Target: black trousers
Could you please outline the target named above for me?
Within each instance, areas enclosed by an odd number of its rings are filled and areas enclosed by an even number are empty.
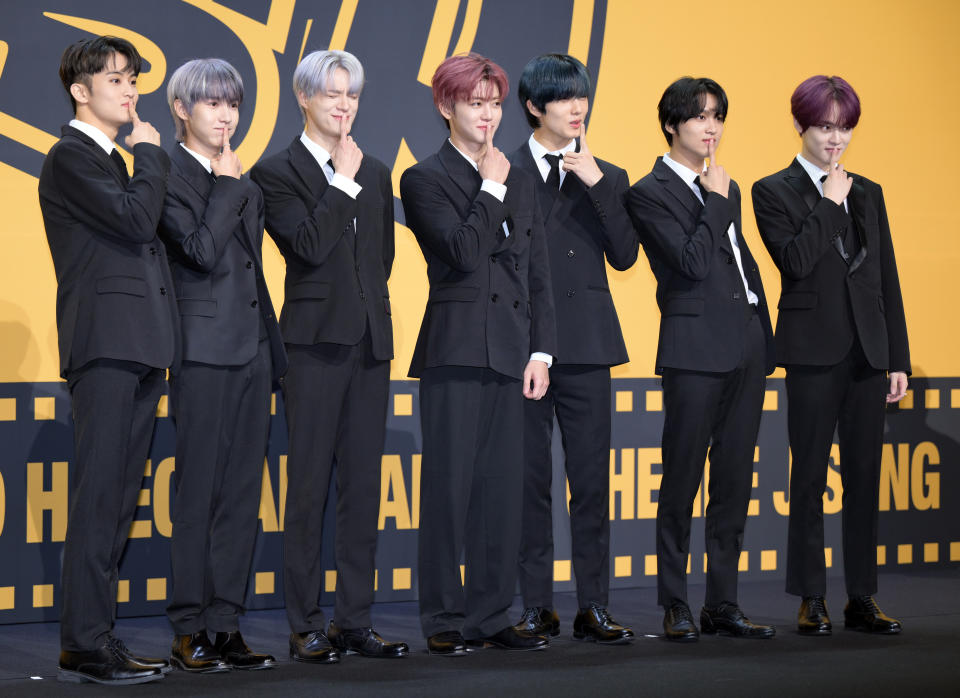
[[[370,608],[374,598],[375,561],[380,494],[381,458],[384,444],[389,386],[389,362],[374,359],[369,331],[359,344],[352,346],[329,344],[287,346],[289,365],[283,386],[289,432],[288,479],[284,528],[284,585],[287,614],[292,632],[326,631],[326,620],[318,601],[325,581],[321,560],[322,523],[335,460],[337,490],[335,552],[337,577],[334,620],[340,628],[371,627]]]
[[[607,607],[609,588],[609,454],[611,435],[610,395],[612,390],[609,367],[558,364],[550,369],[550,389],[541,401],[525,400],[523,517],[519,564],[519,581],[525,607],[553,607],[554,550],[551,488],[553,471],[552,440],[555,413],[560,431],[565,457],[565,466],[571,497],[569,504],[573,570],[576,578],[578,606],[583,609],[593,603]]]
[[[119,561],[125,546],[137,502],[153,432],[157,404],[163,390],[165,371],[129,361],[99,359],[85,365],[68,376],[74,424],[74,457],[68,525],[64,544],[62,573],[61,648],[68,651],[88,651],[100,647],[112,629],[115,620]]]
[[[887,385],[885,372],[874,369],[866,361],[858,340],[844,360],[835,366],[787,366],[786,378],[789,440],[793,458],[790,486],[790,509],[786,577],[786,592],[801,596],[824,595],[826,584],[824,547],[823,496],[826,486],[827,466],[835,430],[839,437],[840,471],[843,490],[842,501],[843,559],[847,593],[851,596],[875,594],[877,587],[877,563],[876,559],[879,482]]]
[[[722,602],[737,603],[737,573],[752,483],[753,457],[761,416],[765,385],[765,341],[758,315],[754,313],[749,321],[740,365],[728,373],[712,373],[667,369],[663,371],[664,426],[662,441],[663,475],[660,488],[657,519],[658,603],[666,608],[675,600],[687,601],[686,574],[693,503],[701,482],[705,459],[709,451],[710,472],[708,488],[709,499],[705,519],[705,544],[708,561],[705,604],[715,606]]]
[[[257,355],[245,366],[225,367],[184,361],[178,375],[170,379],[171,407],[177,430],[175,480],[177,493],[174,505],[171,550],[172,588],[167,614],[176,634],[192,634],[200,631],[229,632],[238,630],[238,616],[242,614],[256,537],[263,468],[268,441],[272,376],[269,342],[260,341]]]
[[[420,406],[423,440],[420,521],[418,548],[418,583],[421,625],[425,638],[444,631],[460,631],[467,640],[493,635],[512,624],[507,613],[515,591],[520,534],[523,474],[523,399],[521,382],[486,368],[440,367],[424,370],[420,380]],[[465,565],[465,581],[461,583],[461,554]]]

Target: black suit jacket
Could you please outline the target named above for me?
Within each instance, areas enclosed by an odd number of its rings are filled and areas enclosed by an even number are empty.
[[[159,232],[167,247],[180,311],[184,359],[212,365],[239,366],[248,363],[256,354],[262,326],[270,340],[274,375],[278,378],[286,372],[286,358],[278,325],[263,274],[261,253],[264,215],[263,199],[259,189],[246,175],[239,179],[223,176],[215,178],[178,143],[170,151],[171,167]]]
[[[520,379],[532,351],[558,356],[548,254],[533,181],[527,173],[512,167],[506,182],[507,192],[504,203],[481,189],[481,176],[447,139],[439,151],[403,172],[399,186],[407,223],[416,237],[426,260],[430,291],[409,374],[418,378],[424,369],[442,366],[487,367],[504,375]],[[506,237],[501,226],[506,219],[512,233]]]
[[[844,359],[857,335],[869,364],[879,370],[911,372],[905,316],[893,248],[881,186],[856,174],[847,201],[851,212],[823,197],[796,158],[788,167],[753,184],[752,195],[759,232],[782,277],[776,338],[778,364],[833,365]],[[834,239],[854,223],[859,239],[859,251],[846,262],[835,246]]]
[[[729,198],[709,192],[703,205],[682,179],[659,157],[651,172],[632,186],[628,198],[628,208],[658,284],[656,295],[662,318],[655,371],[660,374],[663,368],[716,372],[733,371],[741,359],[749,313],[744,287],[727,232],[730,222],[734,223],[744,271],[749,287],[759,298],[757,308],[767,341],[766,369],[768,374],[776,367],[770,320],[761,279],[755,262],[741,233],[740,192],[736,182],[730,181]]]
[[[331,343],[353,346],[360,342],[369,326],[374,356],[379,360],[393,359],[393,341],[389,294],[387,284],[395,253],[392,185],[389,171],[383,163],[365,154],[355,180],[362,188],[356,200],[328,183],[321,167],[297,136],[287,149],[260,162],[251,171],[251,177],[262,189],[266,206],[266,228],[283,255],[286,263],[285,296],[280,325],[285,343],[305,345]],[[351,225],[356,217],[356,235]]]
[[[620,325],[607,280],[605,258],[617,270],[626,270],[636,261],[640,242],[624,205],[629,184],[625,170],[599,159],[595,159],[604,176],[589,190],[575,174],[567,173],[559,190],[546,186],[526,141],[510,157],[512,166],[527,171],[534,182],[540,200],[551,270],[553,296],[556,313],[558,348],[562,363],[614,366],[629,361]]]
[[[141,143],[134,146],[134,174],[126,183],[108,155],[91,137],[73,127],[63,126],[62,137],[46,155],[39,180],[39,200],[58,285],[56,314],[59,340],[60,370],[63,377],[94,359],[106,358],[136,362],[156,368],[176,367],[178,359],[178,324],[173,285],[164,249],[156,234],[164,198],[169,162],[166,152],[153,144]]]

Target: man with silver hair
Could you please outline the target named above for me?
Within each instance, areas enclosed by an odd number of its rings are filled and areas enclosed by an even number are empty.
[[[382,450],[384,441],[392,350],[392,329],[387,282],[394,256],[393,191],[388,167],[361,151],[350,135],[364,81],[363,67],[353,55],[342,51],[317,51],[306,56],[294,71],[293,90],[304,117],[304,130],[285,150],[262,161],[250,173],[264,193],[267,229],[286,261],[285,300],[279,322],[291,364],[283,391],[289,432],[288,480],[284,534],[284,570],[286,607],[291,629],[290,656],[299,662],[337,663],[342,651],[374,657],[401,657],[408,653],[407,644],[385,642],[373,629],[369,610],[373,602]],[[328,628],[318,601],[325,581],[321,561],[322,522],[335,459],[337,490],[335,554],[337,580],[335,610]]]
[[[179,141],[170,151],[171,169],[158,233],[166,245],[179,306],[183,354],[181,371],[170,379],[170,404],[177,431],[175,484],[177,489],[171,542],[172,592],[167,612],[175,633],[171,662],[184,671],[199,673],[272,668],[276,663],[272,656],[251,652],[239,632],[238,617],[242,612],[256,537],[263,462],[267,446],[272,385],[286,370],[286,355],[262,270],[261,252],[264,220],[263,198],[257,186],[246,176],[230,142],[237,126],[243,91],[242,78],[228,62],[213,58],[188,61],[170,77],[166,94]],[[212,644],[207,632],[216,633]]]

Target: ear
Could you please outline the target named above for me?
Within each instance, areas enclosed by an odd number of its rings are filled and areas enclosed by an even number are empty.
[[[308,106],[309,99],[303,91],[299,91],[297,94],[297,100],[299,105],[301,109],[306,110]]]
[[[178,117],[184,121],[188,121],[190,117],[190,114],[185,107],[181,100],[178,97],[174,102],[174,109]]]
[[[453,116],[453,110],[449,108],[445,104],[441,104],[437,107],[439,111],[445,120],[449,122]]]
[[[801,136],[804,132],[804,130],[796,118],[795,119],[794,117],[793,122],[794,127]]]
[[[528,99],[525,103],[527,109],[534,117],[541,118],[543,115],[543,113],[533,105],[532,101]]]
[[[676,127],[672,126],[672,125],[668,123],[663,125],[666,131],[672,135],[676,135],[677,131]]]
[[[74,100],[79,104],[86,104],[90,98],[90,92],[87,86],[82,83],[73,83],[70,87],[70,93]]]

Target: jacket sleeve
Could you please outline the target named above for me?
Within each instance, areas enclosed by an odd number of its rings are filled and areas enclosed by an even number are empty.
[[[624,169],[616,168],[615,172],[607,173],[592,187],[587,190],[599,219],[603,238],[602,245],[608,262],[615,270],[622,271],[630,268],[637,260],[639,249],[639,238],[627,211],[626,201],[629,190],[629,183]]]
[[[905,315],[897,268],[889,225],[882,189],[878,188],[880,265],[881,269],[881,288],[884,304],[884,311],[888,337],[889,359],[889,368],[891,372],[900,371],[910,374],[912,370],[909,352],[909,347]]]
[[[391,173],[384,167],[382,171],[381,184],[381,193],[383,201],[382,215],[383,219],[383,235],[382,256],[385,278],[389,280],[395,256],[394,200]]]

